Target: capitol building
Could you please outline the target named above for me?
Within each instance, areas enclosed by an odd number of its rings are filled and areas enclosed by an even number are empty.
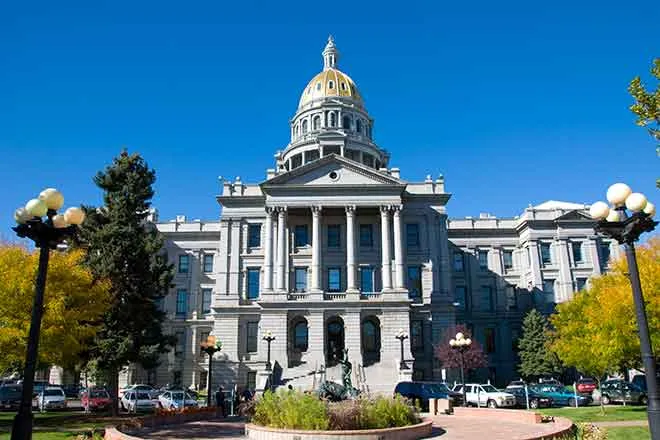
[[[162,304],[167,313],[165,331],[177,336],[177,345],[152,372],[131,365],[122,375],[122,382],[178,383],[185,387],[205,388],[208,378],[208,356],[200,351],[200,343],[213,334],[223,343],[213,362],[212,387],[264,389],[267,376],[266,365],[269,350],[274,381],[307,390],[324,378],[341,380],[339,361],[345,348],[353,368],[353,384],[365,391],[391,393],[399,380],[454,380],[459,372],[446,368],[434,357],[433,348],[455,324],[465,324],[488,356],[488,367],[470,372],[470,379],[501,384],[518,377],[516,343],[521,334],[522,317],[532,308],[550,313],[556,303],[568,300],[594,276],[606,271],[609,259],[620,251],[617,245],[594,234],[594,223],[583,204],[552,201],[525,208],[515,218],[498,218],[487,214],[463,218],[451,218],[451,194],[446,190],[444,177],[419,176],[415,181],[404,180],[402,171],[393,165],[394,157],[374,141],[374,121],[353,79],[339,69],[340,54],[331,37],[322,53],[323,69],[303,88],[296,112],[289,124],[290,141],[260,182],[225,180],[216,201],[223,209],[219,219],[191,221],[182,215],[171,221],[154,221],[166,240],[166,252],[175,269],[173,286]],[[269,347],[263,336],[268,333],[275,337]],[[406,152],[393,146],[392,155]],[[397,336],[405,333],[403,349]]]

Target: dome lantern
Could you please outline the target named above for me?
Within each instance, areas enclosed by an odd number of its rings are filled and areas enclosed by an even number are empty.
[[[336,68],[337,62],[338,62],[339,54],[337,49],[334,43],[333,37],[331,35],[328,37],[328,41],[322,53],[324,62],[324,70],[332,69]]]

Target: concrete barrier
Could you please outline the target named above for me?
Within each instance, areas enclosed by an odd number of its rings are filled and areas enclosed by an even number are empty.
[[[254,440],[414,440],[424,438],[428,436],[432,433],[432,420],[427,420],[417,424],[403,427],[368,430],[334,431],[321,431],[291,430],[272,428],[251,424],[247,424],[245,427],[247,438]]]
[[[453,410],[455,415],[460,416],[485,418],[510,421],[512,422],[534,424],[542,422],[542,415],[538,413],[525,410],[503,409],[477,408],[465,407],[455,407]]]

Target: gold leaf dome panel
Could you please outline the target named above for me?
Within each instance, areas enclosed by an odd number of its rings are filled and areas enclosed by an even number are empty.
[[[318,74],[311,80],[303,91],[299,103],[299,109],[312,102],[323,98],[332,97],[352,98],[358,106],[363,107],[364,104],[356,85],[348,75],[334,68],[328,68]]]

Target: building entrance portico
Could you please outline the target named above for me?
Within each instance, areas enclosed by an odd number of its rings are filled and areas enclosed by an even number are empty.
[[[344,322],[341,317],[335,316],[327,320],[325,328],[325,351],[326,365],[331,366],[336,365],[343,357],[343,351],[345,347],[345,341]]]

